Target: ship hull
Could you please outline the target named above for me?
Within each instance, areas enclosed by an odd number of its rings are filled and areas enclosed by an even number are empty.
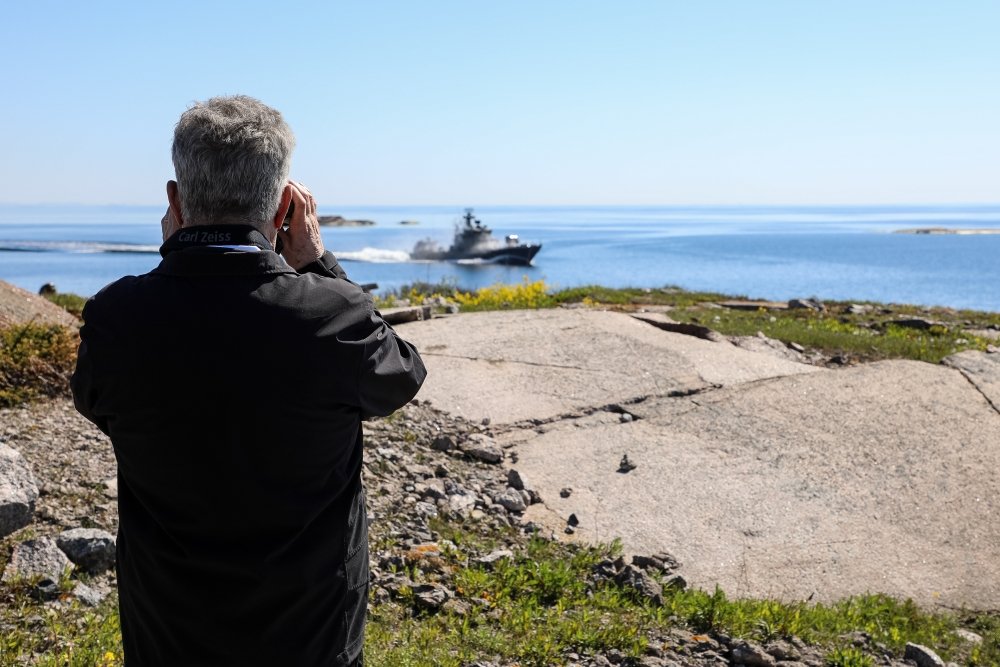
[[[525,266],[530,265],[532,260],[541,248],[541,244],[524,244],[513,246],[508,246],[480,252],[463,253],[448,251],[414,252],[411,257],[417,260],[444,261],[477,260],[486,263],[509,265],[518,265]]]

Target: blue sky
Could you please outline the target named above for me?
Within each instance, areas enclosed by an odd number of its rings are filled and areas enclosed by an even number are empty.
[[[1000,2],[703,0],[436,2],[264,2],[72,2],[6,3],[0,34],[4,102],[0,107],[0,203],[159,204],[172,170],[168,151],[174,122],[191,101],[236,92],[253,95],[283,111],[299,140],[292,175],[310,186],[324,205],[457,204],[783,204],[975,203],[1000,202]]]

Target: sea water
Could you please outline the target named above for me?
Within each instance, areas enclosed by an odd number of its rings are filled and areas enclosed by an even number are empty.
[[[338,257],[351,278],[360,283],[377,283],[381,293],[418,281],[445,281],[469,289],[497,283],[542,280],[555,288],[593,284],[658,288],[665,285],[775,300],[813,296],[823,299],[866,300],[1000,311],[1000,235],[952,235],[898,234],[897,230],[929,227],[1000,230],[1000,205],[993,206],[775,207],[480,207],[475,214],[501,238],[509,233],[544,246],[530,267],[512,267],[466,262],[423,262],[411,260],[408,254],[418,240],[430,237],[447,247],[463,210],[458,207],[330,207],[320,212],[376,221],[373,227],[323,227],[324,242]],[[147,272],[159,263],[161,207],[7,206],[0,206],[0,278],[35,292],[43,283],[53,283],[61,291],[90,295],[120,276]],[[417,220],[417,225],[399,225],[402,220]]]

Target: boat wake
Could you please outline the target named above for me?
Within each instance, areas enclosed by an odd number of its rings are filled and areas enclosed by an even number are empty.
[[[409,253],[402,251],[366,247],[359,251],[333,251],[338,260],[371,263],[398,263],[407,262],[411,259]]]
[[[159,245],[71,241],[0,241],[0,251],[19,252],[52,252],[75,253],[133,253],[140,254],[159,253]]]

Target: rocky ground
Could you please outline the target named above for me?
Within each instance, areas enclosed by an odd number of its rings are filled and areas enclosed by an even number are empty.
[[[0,326],[30,322],[39,323],[43,322],[60,324],[74,327],[79,326],[78,320],[61,307],[54,304],[43,297],[0,280]]]
[[[460,616],[482,600],[464,598],[451,582],[450,568],[440,566],[440,553],[450,547],[434,527],[450,521],[486,536],[500,536],[504,545],[470,557],[480,566],[516,556],[539,528],[523,518],[524,509],[540,500],[529,481],[517,472],[516,454],[497,444],[500,427],[471,422],[439,412],[430,402],[417,400],[389,418],[366,423],[365,477],[371,522],[372,606],[406,600],[421,614],[446,610]],[[0,526],[6,533],[14,522],[27,524],[4,538],[0,558],[7,584],[21,577],[40,577],[34,591],[40,605],[66,605],[76,598],[85,605],[95,605],[114,591],[113,536],[117,528],[115,462],[109,441],[76,413],[69,400],[58,400],[0,411],[0,475],[37,487],[37,495],[12,483],[0,484],[0,498],[7,497],[7,505],[0,509]],[[823,651],[793,638],[763,645],[721,635],[698,634],[678,626],[650,639],[647,655],[636,662],[613,650],[597,655],[565,654],[567,664],[592,666],[636,664],[654,667],[685,665],[781,665],[787,667],[824,665]],[[656,604],[666,586],[684,586],[683,570],[672,556],[664,553],[600,563],[590,577],[594,586],[601,582],[627,587]],[[944,665],[913,646],[907,662],[896,661],[861,632],[850,639],[883,665]],[[34,506],[30,514],[17,519],[18,500]],[[9,589],[0,585],[0,597],[13,599]],[[478,662],[479,667],[499,667],[503,662]],[[76,569],[68,580],[61,573],[66,566]]]

